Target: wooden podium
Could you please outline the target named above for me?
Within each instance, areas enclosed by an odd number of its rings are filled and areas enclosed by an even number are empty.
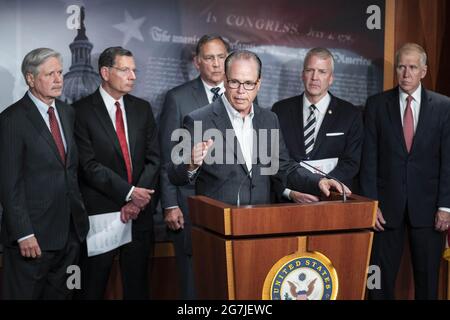
[[[352,195],[345,203],[339,200],[339,195],[332,195],[331,200],[310,204],[283,204],[240,206],[233,206],[202,196],[189,197],[190,212],[193,225],[192,233],[194,274],[198,299],[262,299],[264,282],[269,271],[281,258],[299,252],[319,252],[328,257],[338,274],[339,284],[337,299],[364,299],[366,287],[367,269],[371,251],[373,234],[369,229],[375,225],[377,202],[360,196]]]

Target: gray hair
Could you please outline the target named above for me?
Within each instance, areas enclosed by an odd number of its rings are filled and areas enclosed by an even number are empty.
[[[228,78],[229,70],[231,67],[232,62],[235,60],[252,60],[256,62],[257,64],[258,69],[257,71],[259,80],[261,77],[262,63],[260,59],[256,53],[246,50],[236,50],[229,54],[225,61],[225,72]]]
[[[61,54],[54,50],[49,48],[37,48],[27,53],[22,62],[21,70],[26,82],[27,82],[26,75],[30,73],[34,76],[37,76],[39,73],[39,67],[48,59],[52,57],[57,58],[62,64],[62,59]]]
[[[313,56],[319,57],[321,59],[331,59],[331,68],[332,74],[334,71],[334,57],[331,52],[327,49],[325,48],[317,47],[309,50],[306,55],[304,60],[303,69],[304,69],[309,59]]]
[[[396,52],[395,59],[395,65],[398,66],[399,61],[402,54],[413,52],[419,53],[420,57],[420,62],[422,66],[425,66],[427,62],[427,55],[424,49],[419,45],[415,43],[406,43]]]

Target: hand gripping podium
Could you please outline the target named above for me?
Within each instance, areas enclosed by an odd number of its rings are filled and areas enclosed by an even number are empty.
[[[198,299],[278,299],[303,300],[316,298],[323,299],[365,299],[367,271],[371,252],[373,233],[370,229],[375,225],[377,202],[353,194],[344,204],[338,195],[332,195],[329,201],[307,204],[272,204],[268,205],[234,206],[202,196],[195,196],[188,199],[193,226],[192,233],[194,275]]]

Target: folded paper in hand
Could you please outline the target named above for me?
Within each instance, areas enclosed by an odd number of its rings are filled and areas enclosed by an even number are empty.
[[[90,228],[87,238],[87,243],[88,255],[89,257],[101,254],[112,250],[124,244],[131,242],[131,221],[125,224],[120,219],[120,212],[111,212],[113,213],[108,213],[89,216]]]

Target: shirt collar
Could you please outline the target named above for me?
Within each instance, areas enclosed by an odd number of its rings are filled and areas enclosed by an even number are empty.
[[[48,105],[33,95],[31,91],[29,89],[28,94],[30,98],[40,111],[40,112],[45,114],[46,113],[48,112],[49,105]],[[54,99],[50,106],[54,107],[56,110],[56,106],[55,101]]]
[[[240,113],[235,109],[227,99],[225,95],[221,95],[223,96],[221,97],[224,104],[226,110],[230,118],[230,119],[237,118],[242,119],[242,117]],[[250,118],[248,119],[253,119],[254,113],[254,109],[253,102],[249,113],[246,117]]]
[[[321,114],[325,114],[329,105],[331,101],[331,97],[329,93],[328,93],[316,104],[314,104],[316,108]],[[312,104],[307,98],[305,93],[303,96],[303,104],[304,108],[309,108]]]
[[[123,109],[124,104],[123,101],[123,96],[118,100],[114,99],[100,84],[99,91],[101,96],[103,100],[108,111],[115,110],[115,102],[118,101]]]
[[[418,87],[411,95],[416,102],[420,103],[421,100],[422,86],[420,83]],[[408,93],[407,93],[400,88],[402,87],[399,87],[399,92],[401,101],[406,101],[407,96],[408,98]]]
[[[223,81],[216,86],[212,86],[208,84],[202,79],[201,79],[205,88],[206,88],[206,90],[212,93],[210,90],[213,88],[217,87],[221,88],[220,89],[219,93],[222,93],[224,90],[224,83]]]

